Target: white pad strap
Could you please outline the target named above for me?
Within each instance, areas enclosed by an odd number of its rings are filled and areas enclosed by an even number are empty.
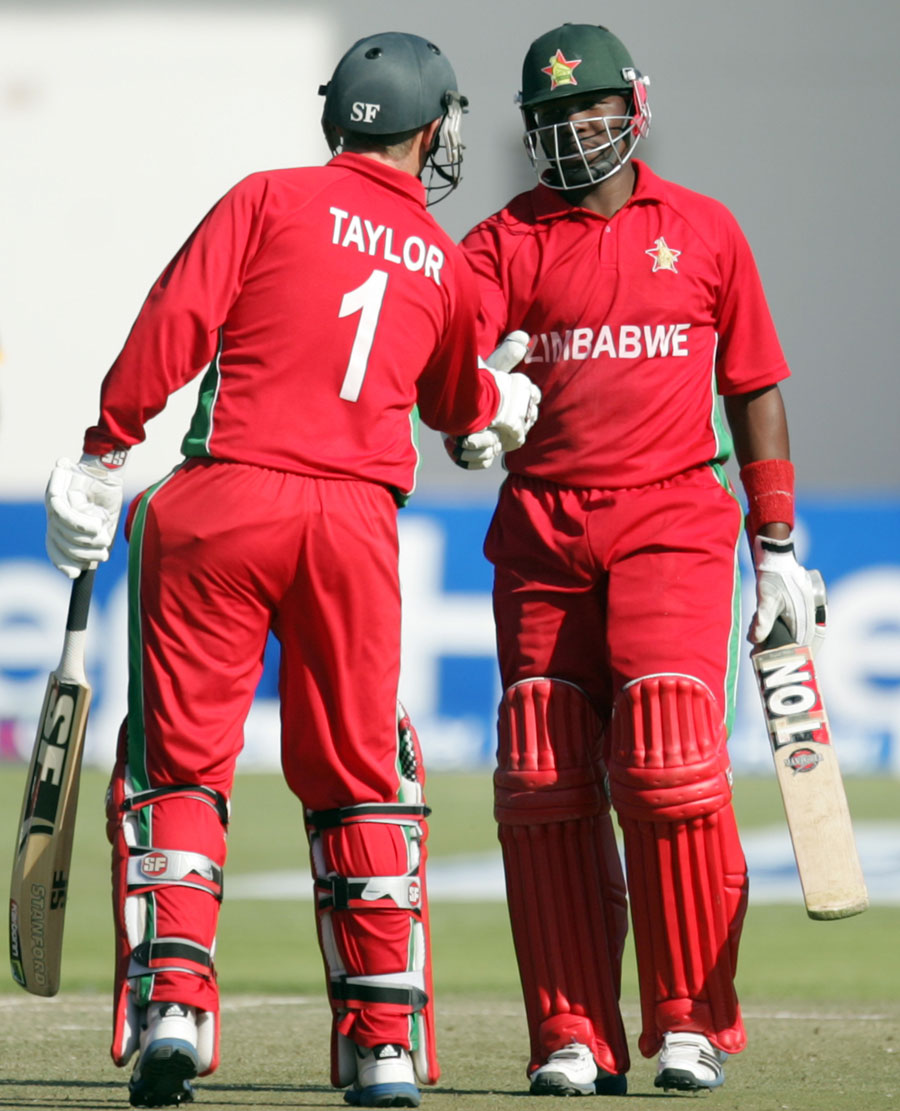
[[[416,911],[421,908],[422,894],[417,867],[412,872],[402,876],[359,878],[348,878],[332,873],[323,878],[317,878],[315,882],[320,909],[346,910],[380,909],[376,905],[388,900],[401,909]]]
[[[137,894],[157,885],[174,885],[188,887],[205,891],[221,902],[223,886],[223,870],[210,858],[203,854],[177,850],[162,850],[150,848],[136,851],[128,860],[127,871],[127,888],[129,894]]]

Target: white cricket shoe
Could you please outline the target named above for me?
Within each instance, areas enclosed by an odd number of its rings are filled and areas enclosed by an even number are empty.
[[[363,1107],[419,1107],[420,1095],[416,1082],[413,1065],[408,1051],[400,1045],[387,1043],[370,1048],[356,1046],[357,1078],[353,1086],[344,1095],[345,1101],[351,1105]]]
[[[547,1061],[531,1074],[530,1094],[537,1096],[574,1096],[599,1094],[610,1095],[624,1095],[627,1091],[627,1080],[624,1075],[610,1074],[599,1068],[589,1048],[581,1043],[573,1042],[567,1046],[550,1054]]]
[[[657,1088],[691,1091],[717,1088],[724,1083],[724,1063],[729,1055],[715,1048],[703,1034],[688,1032],[670,1033],[664,1034],[664,1042],[658,1060],[657,1074],[654,1083]]]
[[[190,1080],[197,1076],[198,1066],[196,1010],[192,1007],[172,1002],[150,1003],[146,1010],[145,1022],[140,1035],[140,1049],[138,1061],[129,1083],[130,1104],[135,1107],[156,1107],[176,1105],[192,1101],[194,1093]]]

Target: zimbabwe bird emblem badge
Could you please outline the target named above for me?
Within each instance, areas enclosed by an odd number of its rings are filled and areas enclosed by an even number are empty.
[[[666,270],[678,273],[676,263],[682,251],[669,247],[664,238],[661,237],[655,240],[654,246],[644,252],[654,259],[652,272]]]
[[[561,50],[557,49],[555,55],[548,59],[549,65],[540,71],[551,77],[551,91],[562,85],[574,85],[578,84],[573,72],[581,63],[581,59],[567,60]]]

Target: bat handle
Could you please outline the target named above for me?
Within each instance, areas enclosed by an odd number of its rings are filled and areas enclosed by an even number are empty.
[[[73,583],[68,611],[62,655],[58,671],[61,680],[85,684],[86,678],[84,662],[85,638],[95,571],[93,567],[83,571]]]
[[[66,632],[82,632],[86,629],[96,567],[92,567],[83,571],[73,582],[66,624]]]
[[[791,634],[787,625],[783,618],[779,616],[775,621],[772,630],[761,647],[762,651],[783,647],[787,645],[795,643],[795,639]]]

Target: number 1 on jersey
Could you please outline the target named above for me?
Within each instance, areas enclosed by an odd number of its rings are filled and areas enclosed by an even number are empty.
[[[388,276],[387,272],[375,269],[362,285],[343,296],[339,313],[339,319],[360,312],[360,317],[348,364],[339,395],[341,399],[353,402],[357,401],[362,387],[384,297]]]

